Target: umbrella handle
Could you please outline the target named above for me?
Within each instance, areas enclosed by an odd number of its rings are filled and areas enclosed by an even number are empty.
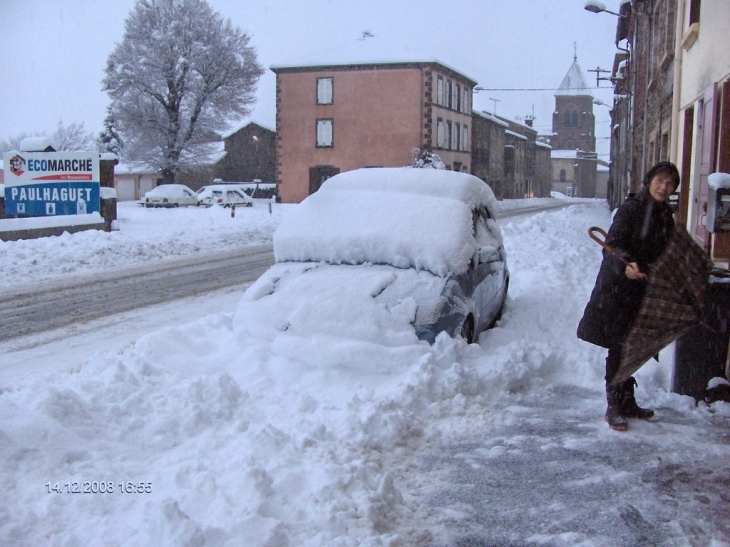
[[[629,262],[618,254],[614,248],[604,242],[607,237],[606,231],[599,227],[593,226],[588,229],[588,233],[589,237],[595,241],[604,248],[608,252],[618,257],[624,264],[628,266]],[[603,240],[594,234],[594,232],[597,232],[603,236]]]

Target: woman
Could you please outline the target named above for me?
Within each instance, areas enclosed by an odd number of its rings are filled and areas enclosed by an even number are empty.
[[[631,196],[618,208],[606,239],[607,245],[613,248],[619,256],[603,250],[603,258],[590,299],[578,327],[578,338],[608,349],[605,379],[608,406],[605,417],[610,428],[625,431],[628,427],[627,418],[650,419],[654,414],[653,410],[639,408],[634,397],[635,378],[631,377],[626,382],[611,387],[610,382],[617,371],[621,361],[621,345],[638,313],[645,288],[646,274],[654,261],[661,255],[674,228],[673,213],[667,202],[679,183],[679,174],[675,165],[669,162],[660,162],[647,171],[641,192]]]

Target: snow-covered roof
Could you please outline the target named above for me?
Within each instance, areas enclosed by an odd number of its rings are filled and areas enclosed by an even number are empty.
[[[527,137],[523,135],[510,130],[505,130],[505,134],[510,136],[524,140],[527,140]]]
[[[134,162],[128,163],[120,162],[115,166],[114,173],[116,175],[139,175],[152,174],[156,175],[159,174],[159,170],[143,163]]]
[[[275,129],[271,128],[266,124],[261,123],[255,120],[248,120],[244,122],[237,125],[228,131],[220,135],[224,139],[226,139],[243,129],[252,124],[254,124],[272,132],[275,132]]]
[[[538,140],[539,141],[535,141],[536,146],[538,146],[546,148],[552,150],[552,146],[548,144]]]
[[[508,123],[504,121],[485,111],[473,110],[473,114],[475,114],[494,123],[504,127],[509,127]]]
[[[593,97],[593,96],[586,82],[581,69],[576,59],[571,66],[555,94],[555,96],[584,96]]]
[[[374,168],[345,172],[329,179],[285,218],[273,237],[276,261],[321,261],[336,264],[380,263],[405,268],[412,267],[429,271],[437,275],[465,271],[476,249],[471,211],[480,206],[487,207],[495,219],[497,202],[488,185],[472,175],[445,170],[406,168]]]
[[[553,150],[551,153],[551,159],[577,159],[577,150]]]
[[[393,42],[377,37],[353,40],[327,48],[320,52],[301,56],[291,60],[272,64],[269,68],[275,72],[280,70],[323,67],[378,65],[429,64],[437,64],[477,85],[477,80],[448,64],[428,55],[412,55],[406,46],[398,42]]]

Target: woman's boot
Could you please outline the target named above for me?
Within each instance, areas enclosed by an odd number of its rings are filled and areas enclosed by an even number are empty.
[[[620,431],[624,431],[628,429],[628,423],[622,411],[624,399],[624,384],[616,386],[607,386],[606,390],[608,407],[606,411],[605,418],[610,428]]]
[[[634,388],[637,384],[636,380],[631,376],[623,385],[623,398],[621,412],[624,417],[648,420],[654,416],[654,411],[651,409],[646,409],[639,407],[635,399],[634,392]]]

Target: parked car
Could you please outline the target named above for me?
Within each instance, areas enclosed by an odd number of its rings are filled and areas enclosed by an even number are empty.
[[[496,199],[487,184],[470,174],[441,170],[405,168],[370,168],[341,173],[327,180],[320,188],[287,214],[274,235],[275,264],[247,290],[234,316],[234,324],[269,339],[284,331],[293,336],[308,336],[314,333],[336,337],[352,323],[371,321],[383,339],[390,339],[399,328],[401,339],[407,329],[418,338],[433,343],[441,331],[452,337],[461,336],[471,344],[501,317],[509,285],[509,273],[501,233],[496,221]]]
[[[193,190],[182,184],[163,184],[154,188],[146,193],[142,201],[143,205],[148,208],[157,207],[163,207],[167,208],[183,206],[197,206],[199,201],[197,196]]]
[[[253,206],[253,199],[240,189],[226,184],[212,185],[202,187],[197,191],[197,195],[202,206],[208,206],[219,205],[225,207],[230,207],[234,205],[238,207],[242,206],[247,207]]]

